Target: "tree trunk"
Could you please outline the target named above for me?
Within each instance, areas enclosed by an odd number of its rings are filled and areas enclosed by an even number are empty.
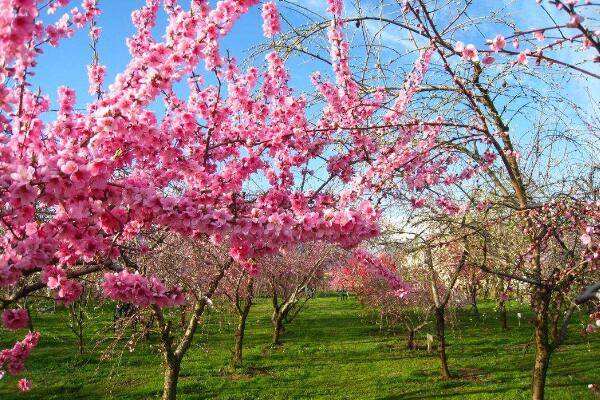
[[[248,314],[249,314],[250,306],[243,307],[243,312],[239,316],[239,322],[236,330],[235,337],[235,343],[233,363],[235,367],[242,367],[242,361],[243,343],[245,331],[246,322]]]
[[[506,330],[508,329],[507,318],[507,311],[506,306],[504,301],[501,301],[499,304],[500,317],[501,321],[501,325],[502,329]]]
[[[416,350],[415,334],[415,330],[413,329],[409,329],[408,335],[408,339],[407,346],[409,350]]]
[[[165,362],[164,380],[163,393],[163,400],[176,400],[177,385],[180,371],[181,361],[172,358]]]
[[[441,376],[442,380],[450,379],[450,373],[448,368],[446,351],[445,334],[445,309],[442,307],[435,309],[436,319],[436,329],[438,344],[438,352],[440,360]]]
[[[470,292],[471,297],[471,301],[472,311],[474,316],[479,317],[480,315],[477,304],[477,289],[478,288],[474,287],[472,288],[471,289],[471,294]]]
[[[80,355],[83,355],[84,353],[84,344],[85,346],[84,338],[83,325],[81,321],[80,322],[78,326],[79,330],[78,334],[79,344],[79,349]]]
[[[25,308],[27,312],[28,320],[28,327],[29,331],[33,332],[34,330],[34,328],[30,310],[28,305],[27,302],[27,297],[26,299]]]
[[[534,320],[535,332],[534,336],[536,353],[532,379],[532,400],[544,400],[544,395],[546,378],[552,349],[549,343],[549,334],[548,317],[550,294],[542,288],[537,288],[532,296],[532,306],[534,313]]]
[[[283,328],[283,315],[280,313],[273,312],[272,323],[273,327],[272,340],[272,344],[275,345],[280,345],[281,343],[281,338],[280,340],[282,330]]]
[[[533,372],[532,383],[532,400],[544,400],[545,383],[551,354],[549,350],[546,346],[538,346],[536,342],[536,355],[534,368]]]

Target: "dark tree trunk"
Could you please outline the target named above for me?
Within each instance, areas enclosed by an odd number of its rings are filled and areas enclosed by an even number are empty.
[[[280,345],[281,343],[281,335],[283,328],[283,315],[280,313],[275,312],[273,313],[272,322],[273,327],[272,338],[272,344],[275,345]]]
[[[84,348],[85,344],[84,337],[83,324],[81,320],[80,323],[78,325],[78,335],[79,351],[80,355],[83,355],[84,353]]]
[[[507,316],[507,312],[506,305],[504,301],[499,302],[499,308],[501,324],[502,329],[506,330],[508,329]]]
[[[408,334],[408,338],[407,345],[408,349],[412,350],[416,350],[417,347],[415,339],[415,330],[413,329],[409,329]]]
[[[481,316],[480,315],[477,304],[477,287],[473,286],[470,291],[471,303],[473,315],[477,317]]]
[[[236,330],[235,337],[235,344],[233,362],[234,366],[238,367],[242,366],[243,343],[245,331],[246,322],[250,309],[250,304],[247,303],[245,307],[242,310],[242,312],[239,316],[239,322]]]
[[[27,312],[28,320],[28,327],[29,331],[33,332],[34,330],[33,322],[32,319],[30,310],[28,305],[26,302],[25,308]]]
[[[538,288],[534,293],[532,297],[532,306],[534,313],[534,323],[535,333],[534,333],[536,353],[532,379],[532,400],[543,400],[544,398],[546,377],[552,351],[549,341],[549,333],[548,318],[550,294],[547,290]]]
[[[163,400],[176,400],[177,386],[180,371],[181,361],[174,358],[169,358],[171,359],[165,360],[164,380],[163,391]]]
[[[444,380],[450,379],[450,374],[447,361],[446,349],[445,334],[445,309],[442,307],[435,309],[436,321],[436,329],[438,344],[438,352],[440,360],[441,374],[441,378]]]

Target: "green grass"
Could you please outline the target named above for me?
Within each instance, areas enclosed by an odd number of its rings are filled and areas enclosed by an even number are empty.
[[[517,327],[516,312],[522,311],[525,322],[530,317],[526,306],[510,305],[510,331],[502,331],[492,304],[481,305],[481,319],[472,319],[467,311],[458,313],[458,324],[448,332],[449,365],[456,378],[443,382],[439,380],[438,359],[424,350],[412,351],[405,350],[405,336],[379,332],[373,313],[359,305],[354,298],[342,303],[335,297],[322,296],[311,301],[284,334],[282,347],[273,349],[268,346],[270,337],[269,302],[260,298],[249,317],[245,350],[245,367],[236,371],[229,367],[235,318],[212,311],[183,363],[178,391],[179,399],[466,399],[527,399],[533,356],[532,350],[524,351],[524,345],[531,340],[532,329],[526,322]],[[66,311],[36,316],[36,327],[47,333],[27,363],[26,376],[33,380],[33,388],[27,395],[15,392],[16,377],[5,377],[0,383],[0,399],[152,399],[160,396],[162,384],[161,361],[155,336],[148,342],[143,342],[130,354],[124,340],[118,343],[111,359],[103,360],[100,355],[112,341],[107,338],[111,333],[101,329],[112,317],[109,311],[100,312],[100,317],[90,321],[86,354],[81,358],[77,353],[75,336],[68,329]],[[590,382],[600,382],[599,341],[597,336],[582,339],[575,325],[568,340],[552,358],[548,381],[548,399],[593,399],[586,387]],[[0,348],[6,347],[16,337],[0,330]]]

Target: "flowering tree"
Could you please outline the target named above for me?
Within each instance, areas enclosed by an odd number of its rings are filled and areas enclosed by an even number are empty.
[[[568,300],[561,302],[566,315],[582,281],[593,282],[594,251],[585,250],[575,239],[594,226],[587,210],[595,205],[586,195],[592,192],[594,185],[580,190],[579,183],[590,165],[597,164],[596,116],[595,99],[591,85],[599,76],[595,68],[599,46],[596,3],[576,0],[522,1],[516,6],[495,2],[437,2],[425,0],[398,0],[394,2],[357,2],[342,15],[343,22],[355,24],[357,32],[352,62],[361,73],[354,78],[365,91],[373,91],[384,84],[386,92],[404,98],[403,82],[395,82],[395,76],[403,76],[415,50],[433,51],[428,57],[428,72],[415,88],[405,114],[420,117],[438,115],[444,117],[435,142],[471,167],[459,168],[456,161],[442,180],[457,185],[444,191],[431,191],[429,184],[416,191],[399,190],[399,185],[382,185],[383,203],[410,203],[418,207],[434,205],[460,220],[472,203],[480,212],[492,207],[496,218],[514,218],[526,248],[514,257],[518,268],[497,265],[492,270],[500,276],[528,285],[535,318],[536,359],[532,374],[532,399],[544,399],[545,378],[554,345],[548,338],[549,304],[570,289]],[[306,13],[309,25],[282,37],[278,44],[289,51],[324,59],[314,39],[327,29],[327,22]],[[422,175],[426,182],[437,182],[439,174]],[[463,236],[479,234],[463,227]],[[563,318],[559,325],[568,325],[569,318]],[[391,99],[387,107],[395,107]]]
[[[1,238],[0,279],[2,307],[7,308],[38,290],[54,290],[57,301],[69,305],[82,294],[79,278],[110,270],[100,282],[105,296],[155,310],[182,304],[185,297],[178,287],[167,288],[161,280],[133,272],[138,265],[126,256],[125,246],[141,234],[163,230],[200,240],[210,237],[217,244],[225,239],[232,259],[247,266],[249,259],[301,242],[324,240],[351,247],[377,234],[378,211],[367,201],[360,202],[362,196],[379,189],[379,178],[403,170],[407,185],[420,188],[430,183],[423,174],[444,173],[452,162],[435,142],[439,121],[424,123],[401,116],[426,68],[431,51],[424,51],[395,108],[383,107],[384,91],[362,96],[351,73],[339,2],[330,2],[333,21],[328,29],[334,80],[315,74],[312,83],[326,102],[319,113],[309,112],[306,95],[292,91],[283,59],[275,50],[267,55],[264,74],[254,67],[240,72],[234,57],[222,55],[219,44],[236,21],[259,0],[221,0],[212,8],[207,1],[193,0],[187,9],[174,0],[163,1],[166,27],[161,41],[153,36],[161,2],[152,0],[131,15],[136,32],[127,42],[132,57],[110,85],[96,45],[102,36],[96,18],[102,12],[95,0],[87,0],[53,23],[41,19],[40,11],[58,12],[70,2],[58,0],[43,5],[34,0],[2,0],[0,10],[0,128],[0,152]],[[37,56],[88,26],[93,53],[88,73],[95,100],[80,108],[74,90],[64,85],[58,89],[58,109],[51,109],[51,95],[32,89],[31,77],[41,66]],[[265,37],[275,37],[281,28],[275,3],[265,3],[263,11]],[[395,140],[375,141],[369,132],[394,136]],[[165,113],[151,111],[156,102],[163,102]],[[350,184],[346,191],[331,191],[335,184]],[[174,391],[165,389],[165,398],[173,398]],[[184,95],[175,86],[188,84]],[[383,118],[384,124],[369,123]]]
[[[339,260],[339,250],[328,244],[321,242],[315,242],[300,245],[280,255],[261,258],[257,262],[261,270],[261,275],[272,299],[273,311],[271,320],[272,324],[272,345],[281,345],[281,335],[284,330],[284,324],[292,322],[313,294],[320,281],[324,279],[324,273],[331,265]]]
[[[349,180],[354,172],[348,167],[378,151],[359,128],[359,122],[378,110],[379,99],[359,99],[353,92],[344,55],[343,36],[335,25],[331,31],[336,83],[317,82],[317,88],[330,94],[329,105],[315,123],[308,120],[304,95],[295,95],[287,84],[289,75],[276,52],[269,54],[264,74],[253,68],[239,72],[234,58],[222,57],[218,44],[239,17],[259,1],[219,1],[213,9],[205,1],[192,1],[189,10],[172,1],[164,1],[167,24],[162,42],[152,36],[160,3],[152,0],[131,15],[137,32],[127,41],[132,59],[107,88],[104,83],[105,71],[96,52],[89,67],[90,89],[98,98],[82,109],[76,107],[76,92],[65,86],[59,88],[57,111],[50,108],[50,95],[33,90],[28,81],[38,67],[37,56],[49,46],[57,46],[77,29],[89,26],[92,44],[100,40],[101,29],[94,21],[101,11],[94,0],[87,0],[54,23],[45,23],[39,16],[42,8],[58,11],[70,2],[52,1],[44,7],[35,1],[3,0],[0,9],[0,73],[1,115],[0,160],[1,232],[0,281],[3,309],[44,287],[55,291],[57,301],[68,305],[78,298],[83,290],[77,278],[104,270],[119,270],[128,265],[122,247],[143,232],[161,228],[194,238],[210,237],[217,242],[227,236],[231,256],[240,262],[297,242],[321,239],[352,246],[377,233],[377,212],[366,202],[354,208],[356,197],[327,194],[327,184],[338,179]],[[157,309],[180,304],[184,299],[178,288],[167,289],[159,280],[124,270],[106,274],[102,285],[107,297]],[[270,36],[279,30],[275,5],[265,7],[265,35]],[[319,184],[311,184],[310,160],[327,160],[329,176],[318,175]],[[347,132],[356,143],[345,153],[332,154],[330,149]],[[251,193],[246,189],[251,176],[260,177],[263,187]],[[179,82],[188,83],[189,94],[183,99],[173,86]],[[161,116],[150,110],[152,104],[161,99],[167,111]],[[218,84],[209,84],[199,64],[212,73]],[[352,111],[339,109],[347,98],[353,98]],[[16,318],[6,317],[7,327],[15,327]],[[334,114],[344,117],[342,121],[330,118]],[[175,395],[165,392],[165,399]]]
[[[241,367],[243,359],[243,347],[247,317],[253,304],[253,300],[255,295],[255,276],[257,272],[256,266],[252,265],[249,272],[246,268],[239,266],[236,268],[230,268],[225,277],[225,284],[219,288],[219,293],[227,297],[232,304],[235,311],[238,316],[238,323],[236,327],[234,348],[232,360],[234,367]]]
[[[331,286],[337,289],[345,289],[355,293],[361,303],[377,310],[380,315],[382,328],[384,319],[394,325],[401,324],[407,328],[407,347],[411,350],[417,350],[416,333],[430,323],[431,299],[427,271],[408,262],[409,257],[380,255],[369,259],[379,264],[379,268],[374,268],[372,263],[359,258],[350,257],[346,263],[333,269],[331,275]],[[398,291],[395,287],[395,281],[401,281],[404,290]],[[380,271],[384,267],[388,272],[383,275]]]

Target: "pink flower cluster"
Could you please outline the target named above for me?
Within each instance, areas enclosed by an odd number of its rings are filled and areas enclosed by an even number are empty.
[[[137,306],[144,307],[151,305],[157,305],[161,307],[172,307],[185,304],[185,298],[180,288],[174,288],[168,291],[162,283],[156,277],[147,278],[137,273],[129,273],[126,269],[116,273],[109,273],[105,274],[103,283],[101,285],[105,296],[115,300],[131,303]]]
[[[47,266],[43,268],[41,275],[41,280],[49,289],[58,289],[57,292],[56,301],[67,306],[71,304],[79,298],[83,292],[83,288],[81,284],[74,280],[70,280],[66,278],[66,272],[61,267],[53,266]]]
[[[332,13],[335,16],[339,17],[341,14],[343,6],[343,0],[327,0],[329,5],[328,10],[328,12]]]
[[[280,32],[281,28],[278,9],[275,3],[269,2],[264,4],[262,9],[263,27],[263,32],[264,36],[270,38],[274,36]]]
[[[88,72],[89,88],[89,93],[94,94],[100,91],[105,79],[106,71],[106,66],[97,64],[92,64],[87,67]]]
[[[5,367],[11,375],[15,375],[23,371],[25,366],[25,362],[29,356],[33,348],[37,346],[40,336],[40,332],[29,332],[22,341],[18,342],[10,349],[5,349],[0,351],[0,372],[1,374]]]
[[[401,299],[407,296],[411,292],[411,288],[405,283],[400,280],[397,275],[386,266],[380,257],[374,255],[363,249],[358,249],[353,252],[353,256],[359,263],[372,270],[387,281],[393,295]]]
[[[16,330],[27,327],[29,322],[29,317],[28,313],[26,309],[5,309],[2,313],[2,320],[5,327],[10,330]]]
[[[478,61],[478,51],[473,44],[469,44],[465,46],[463,42],[459,41],[454,46],[454,52],[461,54],[461,55],[464,60],[471,61]]]

